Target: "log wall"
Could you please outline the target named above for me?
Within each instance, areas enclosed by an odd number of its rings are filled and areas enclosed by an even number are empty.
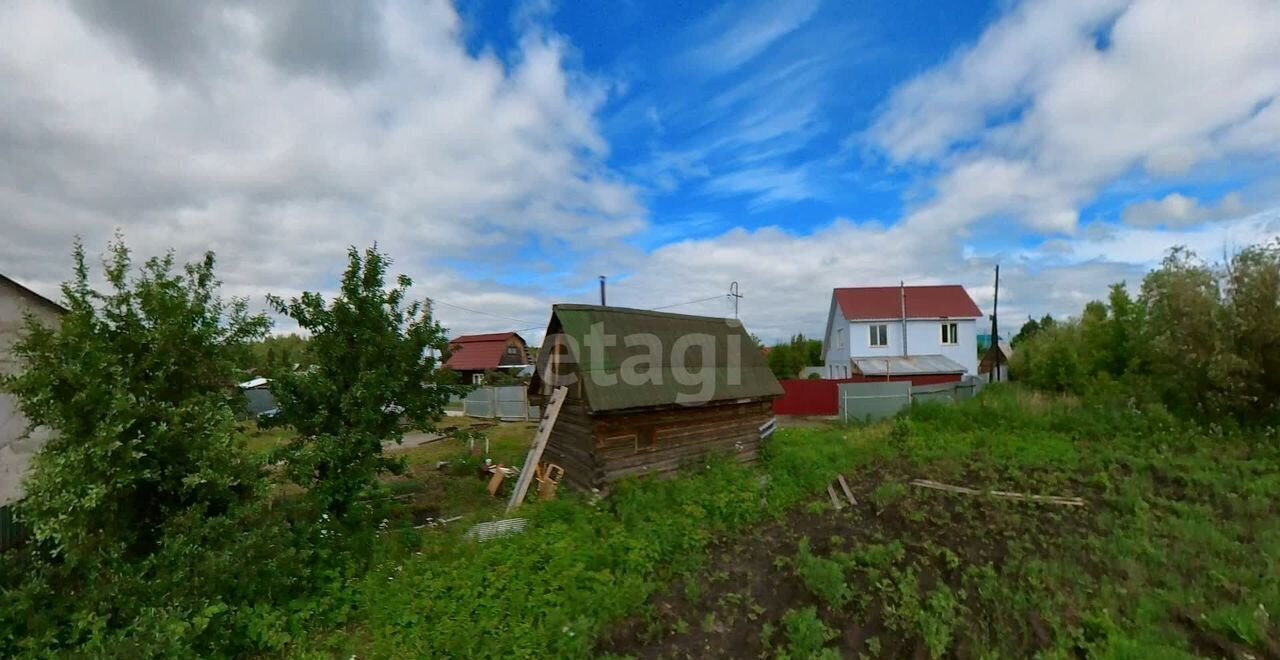
[[[773,418],[772,400],[764,400],[693,407],[677,407],[610,414],[590,414],[583,400],[571,396],[565,403],[549,438],[545,456],[566,468],[565,480],[578,489],[603,488],[617,480],[639,475],[671,472],[712,452],[731,454],[744,463],[756,460],[760,446],[759,428]]]

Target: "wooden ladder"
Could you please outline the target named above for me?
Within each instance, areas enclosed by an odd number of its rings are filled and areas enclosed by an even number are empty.
[[[506,509],[507,513],[522,504],[533,479],[535,470],[540,461],[559,412],[568,393],[568,387],[561,386],[554,389],[544,410],[533,442],[519,476]]]

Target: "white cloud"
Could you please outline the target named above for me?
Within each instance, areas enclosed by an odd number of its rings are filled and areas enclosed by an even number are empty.
[[[1148,228],[1162,226],[1173,228],[1187,227],[1210,220],[1238,217],[1244,214],[1247,209],[1238,191],[1226,195],[1215,205],[1202,205],[1197,199],[1177,193],[1171,193],[1158,200],[1148,200],[1130,205],[1123,212],[1124,221],[1131,225]]]
[[[1075,314],[1114,281],[1136,279],[1173,244],[1190,244],[1208,256],[1280,233],[1280,217],[1269,215],[1189,226],[1242,212],[1228,198],[1211,205],[1171,196],[1129,209],[1130,227],[1094,222],[1077,234],[1079,212],[1103,187],[1136,170],[1153,177],[1185,176],[1221,159],[1274,158],[1280,147],[1280,5],[1267,2],[1038,1],[1018,5],[969,48],[896,90],[866,136],[892,163],[933,173],[929,195],[911,199],[905,218],[870,222],[839,220],[808,232],[766,228],[668,244],[648,254],[627,245],[657,236],[634,189],[607,166],[610,148],[596,122],[607,88],[567,66],[572,47],[538,24],[538,10],[518,19],[518,48],[508,59],[467,52],[458,14],[445,2],[392,1],[368,15],[317,12],[305,35],[281,33],[281,19],[301,4],[169,7],[125,20],[123,5],[85,0],[84,4],[21,1],[0,4],[0,214],[0,254],[4,270],[48,292],[65,275],[70,237],[77,232],[96,250],[117,225],[143,253],[175,246],[183,257],[207,248],[217,249],[229,293],[255,295],[330,287],[348,246],[381,242],[424,295],[498,315],[490,318],[441,305],[440,317],[457,331],[511,330],[515,318],[543,324],[552,302],[595,301],[595,273],[609,273],[611,303],[652,308],[723,293],[737,279],[746,327],[769,340],[822,329],[832,286],[956,282],[968,286],[984,309],[990,305],[992,266],[1002,262],[1001,317]],[[685,150],[669,149],[644,177],[672,190],[695,178],[709,194],[750,195],[758,207],[820,196],[819,179],[794,155],[822,129],[820,108],[831,69],[821,57],[780,63],[763,54],[813,17],[812,4],[756,3],[743,16],[717,11],[700,63],[719,72],[755,61],[765,65],[721,93],[660,114],[661,130],[693,136]],[[1021,252],[969,241],[1005,221],[1064,237]],[[692,313],[728,314],[725,298],[674,309]],[[331,43],[348,58],[314,47]]]
[[[90,250],[101,249],[116,226],[143,255],[174,247],[182,258],[207,249],[217,250],[228,290],[258,295],[321,286],[343,266],[346,246],[378,242],[430,291],[465,291],[479,297],[510,291],[492,303],[526,314],[519,288],[454,272],[444,259],[467,259],[501,265],[533,242],[552,240],[566,260],[633,235],[647,224],[634,190],[605,165],[609,150],[594,117],[604,99],[603,87],[566,66],[568,47],[559,36],[529,24],[506,63],[490,52],[472,56],[463,43],[459,16],[447,2],[386,2],[356,11],[345,4],[305,5],[307,22],[288,21],[292,4],[181,5],[136,12],[132,4],[17,1],[0,4],[0,196],[0,224],[7,239],[0,246],[5,272],[47,290],[66,275],[72,234],[81,234]],[[441,313],[464,329],[484,319]]]
[[[738,67],[753,59],[777,40],[789,34],[807,22],[818,8],[818,0],[798,0],[789,2],[756,2],[746,5],[731,2],[723,5],[694,29],[694,37],[703,43],[693,51],[693,59],[712,72],[722,72]]]
[[[1074,232],[1079,207],[1091,200],[1104,185],[1138,168],[1155,177],[1183,176],[1197,166],[1240,155],[1280,155],[1280,141],[1262,138],[1280,133],[1275,107],[1280,85],[1280,4],[1266,0],[1232,0],[1212,3],[1139,0],[1133,2],[1048,0],[1022,3],[986,30],[976,45],[958,52],[946,63],[897,88],[867,135],[873,145],[897,164],[926,163],[939,167],[934,196],[914,210],[907,220],[937,229],[960,229],[987,218],[1009,215],[1040,231]]]

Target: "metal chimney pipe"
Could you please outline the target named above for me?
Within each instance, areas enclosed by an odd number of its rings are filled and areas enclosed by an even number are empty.
[[[600,306],[606,306],[606,276],[600,274],[599,278],[600,290]]]
[[[907,332],[907,320],[905,308],[905,283],[900,280],[901,323],[902,331],[902,353],[903,357],[908,357]]]

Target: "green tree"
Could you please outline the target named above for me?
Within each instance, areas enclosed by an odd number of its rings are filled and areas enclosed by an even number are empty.
[[[768,363],[771,370],[777,378],[791,379],[796,378],[802,369],[809,366],[821,366],[824,362],[822,351],[822,344],[820,340],[806,338],[803,334],[797,334],[792,336],[788,342],[775,344],[770,350],[768,358]]]
[[[1227,265],[1225,275],[1226,295],[1221,316],[1222,333],[1225,337],[1226,349],[1233,358],[1224,368],[1237,385],[1233,407],[1246,417],[1262,421],[1275,421],[1280,418],[1280,239],[1270,243],[1249,247],[1235,255]]]
[[[233,387],[238,357],[245,344],[266,334],[268,318],[249,314],[244,299],[221,300],[213,253],[175,273],[174,255],[149,259],[134,273],[129,249],[117,236],[103,262],[107,287],[103,292],[93,288],[82,244],[74,245],[74,276],[61,287],[67,311],[57,329],[47,328],[28,316],[23,335],[12,350],[26,368],[20,375],[4,378],[4,387],[15,395],[22,412],[33,424],[51,428],[57,433],[36,457],[22,508],[36,538],[72,564],[149,555],[158,545],[166,522],[178,516],[217,516],[253,494],[262,481],[235,432]]]
[[[1043,317],[1043,324],[1029,315],[1026,321],[1021,327],[1011,340],[1011,346],[1015,347],[1035,336],[1043,327],[1052,326],[1056,323],[1050,314]]]
[[[1220,411],[1216,403],[1219,398],[1213,391],[1224,386],[1227,375],[1222,369],[1218,320],[1221,304],[1219,281],[1212,269],[1189,250],[1180,247],[1172,249],[1159,267],[1144,278],[1140,297],[1146,320],[1147,347],[1152,358],[1150,367],[1153,384],[1160,388],[1161,396],[1171,408],[1186,414],[1215,414]]]
[[[361,253],[352,247],[338,295],[329,303],[320,293],[306,292],[288,302],[271,295],[270,304],[310,333],[308,351],[315,366],[301,371],[281,370],[274,374],[273,392],[281,408],[280,422],[293,427],[299,435],[281,451],[288,476],[329,509],[340,514],[373,485],[379,472],[397,471],[402,464],[383,454],[383,443],[402,439],[402,418],[415,429],[432,431],[451,395],[465,390],[442,375],[432,354],[448,352],[445,331],[431,316],[428,305],[407,299],[411,280],[402,274],[390,288],[384,283],[390,260],[373,247]]]

